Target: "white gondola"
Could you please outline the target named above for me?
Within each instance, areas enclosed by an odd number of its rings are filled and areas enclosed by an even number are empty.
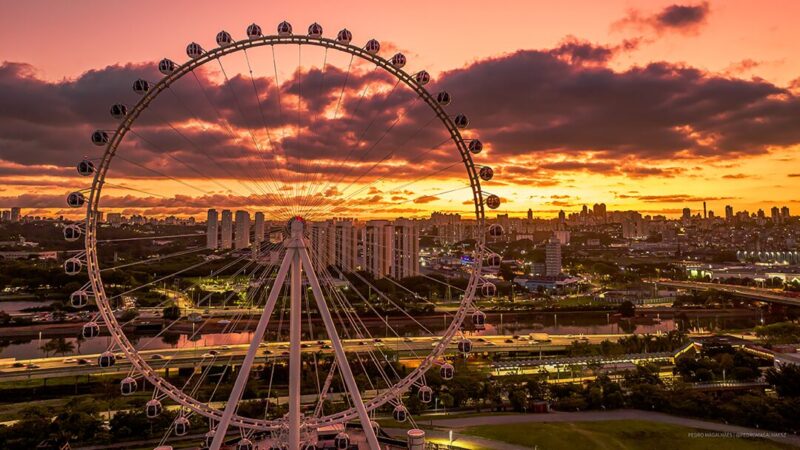
[[[469,141],[468,148],[471,153],[476,154],[480,153],[483,149],[483,145],[481,141],[477,139],[473,139]]]
[[[481,288],[481,292],[484,297],[493,297],[496,295],[497,291],[496,285],[490,282],[486,282],[488,283],[483,284]]]
[[[380,42],[374,39],[371,39],[366,43],[365,48],[366,51],[371,54],[374,55],[378,53],[380,49]]]
[[[418,398],[422,403],[426,404],[432,402],[433,389],[428,386],[424,385],[419,388],[418,393]]]
[[[210,448],[213,442],[214,437],[216,433],[216,431],[214,430],[210,430],[205,434],[203,439],[204,443],[204,448]]]
[[[462,114],[458,114],[454,119],[454,123],[458,128],[462,129],[466,128],[469,124],[469,121],[466,115]]]
[[[163,446],[159,446],[154,449],[155,450],[175,450],[172,448],[174,447],[169,445],[165,445]]]
[[[277,32],[279,36],[287,36],[292,35],[292,27],[290,23],[286,21],[284,21],[279,24],[277,28]]]
[[[438,103],[443,106],[444,106],[448,105],[451,101],[451,97],[449,93],[445,91],[443,91],[438,93],[436,98],[437,102]]]
[[[103,146],[107,144],[109,140],[109,136],[107,132],[101,130],[97,130],[92,133],[91,138],[92,143],[98,146]]]
[[[190,58],[195,59],[199,58],[204,53],[204,49],[196,42],[193,42],[188,45],[186,49],[186,53]]]
[[[98,336],[100,333],[100,327],[96,322],[92,321],[84,324],[82,328],[82,333],[81,333],[84,338],[92,338]]]
[[[323,33],[323,30],[321,25],[315,22],[315,23],[311,24],[308,29],[308,35],[312,37],[321,37]]]
[[[137,79],[133,84],[133,88],[134,92],[140,95],[144,95],[145,94],[149,91],[150,87],[150,83],[148,81],[141,79]]]
[[[485,329],[486,318],[486,314],[478,310],[473,313],[472,317],[472,321],[473,325],[476,330],[481,330]]]
[[[249,39],[255,39],[260,37],[263,35],[262,30],[260,26],[254,23],[253,23],[247,27],[246,33]]]
[[[161,413],[163,409],[162,405],[160,401],[156,399],[151,399],[146,403],[145,408],[146,416],[151,419],[158,417]]]
[[[111,116],[115,119],[123,119],[127,114],[127,106],[123,104],[114,104],[110,109]]]
[[[496,209],[500,206],[501,202],[500,198],[497,195],[491,194],[490,195],[486,197],[486,205],[491,209]]]
[[[501,262],[501,258],[500,256],[496,254],[491,254],[493,255],[488,256],[486,262],[486,263],[488,267],[496,268],[500,266]]]
[[[168,58],[164,58],[159,62],[158,67],[159,72],[165,75],[170,75],[174,73],[177,67],[176,63]]]
[[[504,234],[504,230],[502,226],[498,224],[491,224],[489,228],[489,235],[492,237],[500,237]]]
[[[70,303],[72,307],[77,308],[83,308],[88,304],[89,296],[88,292],[84,289],[80,289],[75,291],[70,294]]]
[[[236,446],[236,450],[253,450],[253,444],[249,439],[245,438],[244,438],[238,442]]]
[[[77,258],[68,258],[64,263],[64,270],[67,275],[77,275],[82,269],[82,262]]]
[[[428,72],[423,70],[415,74],[415,81],[421,85],[425,85],[429,82],[431,78],[429,73]]]
[[[113,353],[109,351],[105,351],[99,355],[98,360],[98,366],[102,368],[106,368],[110,367],[114,365],[116,361],[116,357]]]
[[[340,432],[335,436],[334,441],[334,447],[338,450],[347,450],[350,445],[350,439],[348,434],[344,432]]]
[[[85,202],[85,196],[80,192],[76,191],[71,193],[67,197],[67,205],[72,208],[77,208],[83,206]]]
[[[479,173],[480,178],[484,181],[490,181],[493,177],[493,169],[488,166],[484,166],[480,168]]]
[[[394,408],[393,413],[393,418],[398,422],[404,422],[407,420],[408,412],[406,408],[402,405],[398,405]]]
[[[189,420],[185,416],[180,416],[175,420],[174,427],[175,435],[180,436],[184,436],[189,433],[190,424]]]
[[[83,176],[87,176],[92,175],[95,171],[95,166],[93,162],[88,160],[83,160],[78,163],[76,167],[79,174]]]
[[[223,30],[218,33],[217,34],[215,39],[217,44],[221,47],[225,47],[234,43],[232,36],[228,32]]]
[[[458,343],[458,349],[460,353],[466,354],[471,352],[472,350],[472,343],[469,339],[463,338]]]
[[[407,61],[406,57],[401,53],[396,53],[390,60],[390,62],[394,67],[398,69],[402,68],[406,65]]]
[[[120,391],[123,396],[128,396],[134,394],[138,388],[138,384],[136,380],[132,377],[127,377],[120,381]]]
[[[349,30],[345,29],[340,30],[337,35],[336,41],[343,44],[349,44],[352,40],[352,34]]]
[[[451,380],[454,376],[454,367],[453,365],[449,363],[444,363],[440,368],[440,375],[443,380]]]
[[[65,240],[69,242],[75,242],[81,237],[82,233],[81,229],[78,225],[74,224],[69,225],[65,226],[63,232]]]

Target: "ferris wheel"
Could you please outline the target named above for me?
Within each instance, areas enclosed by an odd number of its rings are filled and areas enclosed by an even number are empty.
[[[238,450],[253,450],[260,440],[271,448],[316,449],[323,430],[337,430],[332,445],[345,450],[357,442],[347,424],[359,424],[365,448],[380,449],[376,412],[388,412],[397,422],[415,421],[406,405],[409,398],[429,404],[437,394],[428,384],[432,376],[446,382],[454,377],[453,359],[470,354],[473,345],[464,330],[483,330],[487,316],[476,307],[476,297],[495,295],[496,288],[484,275],[500,266],[500,257],[486,248],[485,235],[500,236],[502,228],[485,229],[484,208],[498,208],[501,198],[482,190],[481,182],[493,179],[492,168],[474,164],[473,157],[485,147],[475,136],[464,137],[470,121],[465,114],[450,114],[445,108],[456,100],[445,90],[428,91],[433,81],[426,70],[407,71],[408,60],[401,52],[385,59],[377,39],[357,46],[347,28],[328,38],[316,22],[303,34],[294,34],[289,22],[281,22],[273,34],[264,34],[257,24],[250,25],[241,39],[219,31],[213,50],[190,42],[184,64],[165,59],[154,65],[157,70],[131,82],[138,100],[109,102],[114,126],[92,132],[91,142],[104,150],[101,156],[80,161],[77,172],[93,179],[91,187],[68,194],[68,206],[86,209],[86,220],[64,228],[67,241],[83,240],[85,248],[64,264],[67,274],[88,273],[89,282],[70,296],[73,307],[96,304],[98,312],[83,328],[84,338],[108,333],[112,344],[98,357],[98,366],[124,368],[127,372],[120,385],[121,395],[140,395],[147,385],[154,390],[144,407],[148,419],[173,413],[169,435],[185,436],[199,424],[207,428],[201,446],[213,449],[232,444]],[[445,314],[445,325],[437,330],[408,304],[432,304],[432,300],[406,286],[396,272],[374,273],[365,270],[364,230],[317,226],[334,216],[402,214],[406,207],[429,199],[449,202],[474,211],[458,285],[415,269],[404,272],[457,291],[458,307]],[[204,201],[210,206],[261,205],[269,220],[258,232],[237,216],[236,233],[246,244],[222,245],[202,233],[120,236],[117,228],[100,222],[100,211],[139,201],[154,209],[161,203],[178,208]],[[184,326],[191,321],[190,341],[206,330],[215,329],[221,344],[227,335],[248,334],[241,353],[212,351],[155,358],[150,350],[155,339]],[[185,316],[165,322],[157,337],[132,337],[132,319],[120,315],[121,304],[149,292],[158,297],[157,305],[139,308],[141,316],[182,301]],[[398,229],[383,221],[371,248],[396,265],[413,256],[414,243],[396,246],[397,234],[411,229],[405,240],[426,237],[411,220]],[[118,262],[117,247],[124,244],[130,253],[138,241],[165,242],[165,251]],[[217,293],[197,288],[204,279],[224,279],[236,287]],[[194,367],[178,379],[169,376],[170,367]],[[147,179],[147,187],[131,186],[130,179]],[[278,387],[276,372],[288,381],[286,390]],[[337,243],[323,249],[324,232]],[[399,364],[398,354],[408,355],[413,363]],[[425,435],[414,427],[408,439]],[[219,311],[230,311],[223,321],[214,315]],[[341,257],[346,245],[351,257]]]

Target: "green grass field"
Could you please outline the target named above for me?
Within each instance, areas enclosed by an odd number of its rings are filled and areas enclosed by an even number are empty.
[[[730,437],[691,437],[690,433],[702,431],[681,426],[642,421],[633,421],[622,420],[614,421],[566,423],[539,423],[477,426],[461,430],[462,433],[542,450],[620,450],[648,450],[664,448],[686,450],[771,450],[795,448],[763,439],[750,439]]]

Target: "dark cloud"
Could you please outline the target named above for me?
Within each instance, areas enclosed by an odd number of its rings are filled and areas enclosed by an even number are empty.
[[[656,195],[636,195],[620,194],[616,197],[624,199],[635,199],[647,203],[684,203],[706,201],[711,201],[732,200],[737,198],[735,197],[707,197],[684,194]]]
[[[711,11],[708,1],[692,5],[672,4],[653,14],[647,14],[637,9],[631,9],[624,18],[612,25],[613,28],[627,28],[631,27],[642,30],[651,30],[657,33],[662,33],[672,31],[691,34],[696,33],[707,21]]]

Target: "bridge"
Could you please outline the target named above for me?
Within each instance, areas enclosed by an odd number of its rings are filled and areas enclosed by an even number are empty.
[[[795,306],[800,306],[800,297],[795,297],[784,294],[780,291],[762,288],[715,283],[706,282],[659,280],[652,282],[662,286],[672,287],[682,289],[701,291],[707,291],[714,290],[729,293],[737,296],[760,301]]]
[[[104,368],[97,367],[98,354],[92,354],[17,360],[12,358],[0,359],[0,382],[63,377],[114,374],[125,376],[132,367],[122,353],[116,353],[117,359],[115,366]],[[214,365],[230,365],[235,369],[243,360],[249,344],[223,345],[141,350],[139,354],[155,369],[165,371]],[[544,341],[537,341],[527,336],[472,336],[473,354],[487,356],[491,353],[503,352],[512,353],[552,353],[563,352],[576,340],[596,344],[604,340],[616,340],[627,335],[619,334],[618,335],[555,335]],[[342,341],[345,352],[357,354],[372,351],[380,351],[397,354],[400,359],[413,360],[426,356],[438,341],[439,337],[402,337],[404,338],[348,339]],[[289,342],[264,342],[257,354],[256,365],[289,359]],[[326,340],[301,342],[301,351],[305,353],[332,354],[330,342]],[[457,351],[457,341],[452,341],[449,350],[454,355]]]

